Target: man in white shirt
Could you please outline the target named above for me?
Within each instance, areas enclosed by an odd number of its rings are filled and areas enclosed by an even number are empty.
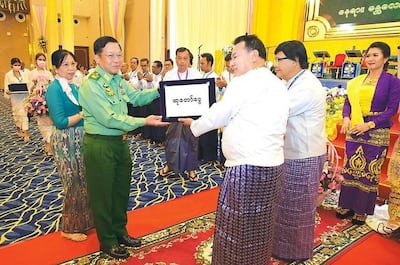
[[[139,84],[138,76],[138,72],[139,72],[137,68],[138,68],[139,63],[139,59],[136,57],[131,57],[130,62],[131,71],[129,73],[128,71],[129,80],[127,80],[134,88],[138,88],[138,82]]]
[[[300,41],[294,40],[281,43],[275,50],[275,62],[274,66],[277,76],[283,79],[289,94],[290,110],[284,146],[285,164],[281,196],[278,202],[278,209],[274,228],[275,230],[273,248],[273,256],[290,262],[295,261],[307,260],[313,256],[315,218],[319,183],[326,155],[325,117],[326,111],[326,92],[321,83],[308,69],[308,63],[306,49]]]
[[[135,89],[138,89],[139,85],[138,74],[139,72],[138,67],[139,63],[139,59],[136,57],[131,57],[130,62],[131,71],[127,73],[128,77],[129,84]],[[128,103],[128,113],[130,116],[139,117],[144,117],[142,112],[141,111],[141,107],[133,107],[132,104]],[[143,128],[144,127],[140,127],[130,132],[131,135],[132,133],[135,137],[137,136],[141,136]]]
[[[144,89],[154,88],[153,87],[153,74],[150,72],[149,67],[149,59],[147,58],[141,58],[140,61],[141,72],[139,72],[137,76],[138,76],[139,83],[138,88],[143,90]]]
[[[218,161],[218,130],[212,130],[199,137],[199,157],[198,155],[199,160],[208,161]],[[203,73],[203,78],[213,78],[215,79],[219,77],[213,70],[213,65],[214,59],[211,53],[202,53],[200,59],[200,68]],[[218,94],[219,89],[216,85],[215,93],[216,99]]]
[[[235,39],[232,57],[232,67],[235,77],[230,83],[222,100],[212,105],[208,112],[198,119],[183,118],[179,120],[190,128],[194,135],[198,136],[213,129],[224,127],[222,147],[226,160],[225,164],[227,168],[221,188],[217,208],[212,260],[212,265],[239,264],[269,264],[272,250],[273,220],[279,188],[283,171],[284,155],[283,147],[289,110],[289,104],[287,90],[280,80],[265,67],[266,51],[262,42],[254,35],[244,35]]]
[[[145,126],[142,133],[143,137],[149,139],[151,143],[155,143],[161,146],[165,140],[165,133],[166,129],[161,127],[157,128],[153,126]],[[161,61],[157,60],[152,62],[152,73],[150,73],[152,76],[152,87],[159,88],[159,83],[162,79],[162,70],[163,66]],[[158,98],[153,101],[153,102],[146,106],[144,106],[146,115],[160,115],[160,99]]]
[[[169,71],[173,69],[174,65],[173,60],[169,58],[165,59],[163,68],[162,73],[162,79],[164,79],[165,74]]]
[[[228,84],[232,79],[234,76],[234,75],[231,68],[231,63],[232,57],[231,59],[231,54],[227,54],[224,59],[225,61],[225,69],[222,74],[220,78],[219,76],[216,80],[216,87],[218,88],[216,96],[217,96],[217,101],[219,101],[222,97],[225,91]]]
[[[167,130],[166,135],[165,148],[167,163],[164,168],[160,171],[160,175],[164,177],[171,171],[173,171],[178,174],[186,171],[190,181],[199,181],[195,171],[198,167],[198,138],[193,136],[189,128],[180,123],[176,122],[170,125]],[[164,77],[163,81],[180,80],[197,79],[201,78],[201,74],[195,69],[190,67],[193,63],[193,55],[190,50],[184,47],[181,47],[176,50],[176,61],[177,67],[167,72]]]

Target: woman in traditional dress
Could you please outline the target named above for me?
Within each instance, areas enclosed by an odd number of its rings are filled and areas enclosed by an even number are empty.
[[[348,82],[347,90],[348,96],[345,101],[343,109],[343,122],[341,133],[346,133],[344,166],[342,172],[344,179],[341,188],[336,216],[341,219],[352,218],[352,224],[363,225],[368,214],[373,215],[377,196],[378,185],[380,180],[381,169],[387,155],[390,137],[390,128],[392,124],[392,118],[398,110],[400,98],[400,80],[386,72],[391,49],[385,42],[374,42],[368,48],[365,54],[365,59],[368,69],[368,73],[357,77]]]
[[[387,223],[380,223],[377,228],[377,232],[386,235],[398,237],[400,240],[400,139],[398,138],[395,143],[391,158],[389,163],[388,170],[388,176],[387,183],[390,184],[391,190],[389,195],[388,206],[389,219]]]
[[[54,79],[52,73],[46,69],[46,55],[42,53],[38,53],[35,57],[36,63],[36,68],[31,71],[31,89],[32,93],[31,100],[32,102],[32,97],[36,98],[39,100],[44,100],[47,87],[52,80]],[[35,110],[35,112],[37,123],[45,144],[44,147],[44,151],[47,155],[51,155],[50,140],[52,130],[53,126],[50,118],[47,112],[46,104],[44,101],[42,108],[43,109]]]
[[[56,80],[50,84],[47,90],[46,97],[50,116],[55,128],[51,138],[54,159],[56,163],[59,174],[61,178],[65,195],[62,212],[62,220],[61,235],[73,241],[81,241],[87,238],[85,232],[93,227],[93,222],[91,210],[90,210],[82,155],[83,137],[83,115],[78,104],[78,88],[72,83],[77,65],[74,54],[66,50],[57,50],[52,55],[52,60],[56,73]]]
[[[12,69],[5,74],[4,85],[5,97],[11,99],[12,114],[13,114],[15,124],[17,129],[16,133],[18,137],[23,137],[24,141],[27,142],[29,141],[29,123],[27,115],[27,111],[24,104],[24,100],[28,95],[28,91],[20,91],[13,93],[9,90],[9,85],[12,84],[24,83],[28,85],[30,82],[29,75],[25,74],[28,73],[21,70],[22,61],[18,58],[11,58],[11,65]]]
[[[306,260],[313,256],[315,220],[319,182],[326,156],[325,114],[326,110],[326,92],[319,81],[308,69],[307,53],[303,44],[298,41],[287,41],[278,45],[275,51],[275,69],[277,76],[284,80],[289,93],[290,107],[284,146],[285,164],[281,194],[278,200],[277,214],[275,218],[272,256],[287,261]]]

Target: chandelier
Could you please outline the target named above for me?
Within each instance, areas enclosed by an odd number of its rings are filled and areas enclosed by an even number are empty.
[[[4,11],[7,11],[11,13],[21,12],[22,13],[28,13],[29,11],[29,5],[28,0],[0,0],[0,9]]]

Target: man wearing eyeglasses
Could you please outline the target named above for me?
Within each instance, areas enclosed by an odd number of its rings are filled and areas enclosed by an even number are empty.
[[[97,65],[93,72],[83,82],[79,90],[79,102],[82,107],[84,115],[84,160],[89,198],[101,251],[117,259],[124,259],[129,257],[129,253],[126,247],[137,247],[141,246],[141,240],[130,236],[126,228],[127,220],[127,208],[128,204],[132,164],[126,133],[144,125],[155,126],[163,126],[168,124],[161,122],[161,116],[151,115],[145,118],[136,118],[128,115],[127,105],[128,101],[135,106],[148,104],[160,96],[156,89],[148,89],[144,91],[132,89],[128,83],[119,73],[123,59],[121,47],[117,40],[111,37],[105,36],[97,39],[94,43],[95,58]]]
[[[275,219],[274,232],[273,256],[288,262],[306,260],[312,257],[313,249],[316,204],[320,177],[325,159],[326,147],[325,124],[325,103],[326,93],[318,79],[308,69],[308,65],[306,49],[301,42],[294,40],[281,43],[275,50],[275,62],[274,67],[277,76],[283,79],[289,94],[290,108],[284,145],[285,164],[283,178],[281,195],[278,201],[277,215]]]

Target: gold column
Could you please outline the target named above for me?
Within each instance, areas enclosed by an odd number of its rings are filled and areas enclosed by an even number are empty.
[[[50,60],[52,52],[53,52],[58,49],[59,43],[60,45],[59,38],[59,25],[57,21],[58,17],[57,16],[58,11],[57,10],[57,0],[50,0],[46,1],[47,14],[46,23],[45,37],[47,41],[47,58],[48,66],[51,65],[51,60]]]
[[[68,51],[74,52],[74,33],[73,2],[72,0],[62,0],[61,3],[61,41],[63,49],[70,50]]]

